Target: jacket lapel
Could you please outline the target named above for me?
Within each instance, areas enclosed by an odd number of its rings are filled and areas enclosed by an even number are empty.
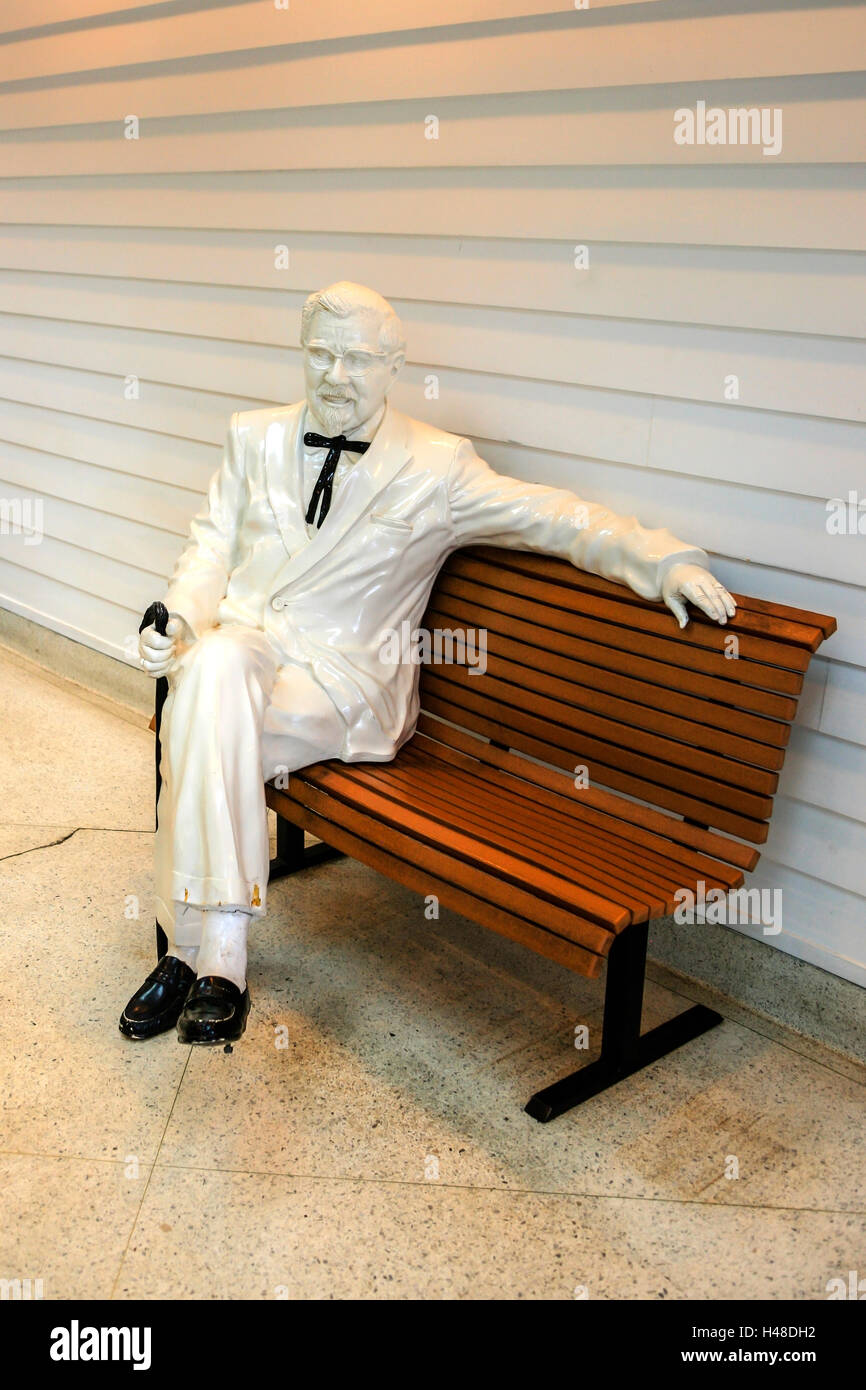
[[[264,447],[265,476],[268,498],[287,552],[292,556],[309,543],[304,516],[303,489],[303,461],[299,438],[306,404],[302,401],[276,413],[265,428]]]
[[[307,539],[301,502],[297,509],[306,544],[293,555],[285,572],[285,583],[293,583],[327,555],[351,530],[379,494],[412,458],[408,444],[408,419],[388,406],[370,447],[358,460],[336,490],[331,508],[325,521],[312,539]],[[301,424],[302,414],[295,427],[296,436]]]

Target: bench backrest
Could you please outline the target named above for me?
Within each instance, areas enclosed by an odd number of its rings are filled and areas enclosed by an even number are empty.
[[[571,772],[585,766],[591,786],[597,783],[691,821],[758,844],[765,842],[780,770],[810,656],[837,626],[833,618],[737,595],[737,617],[723,628],[690,607],[690,624],[681,632],[665,605],[644,601],[625,588],[581,572],[565,561],[512,550],[474,548],[457,551],[439,573],[425,620],[427,629],[485,632],[487,667],[483,675],[462,662],[430,664],[421,669],[421,709],[491,741]]]

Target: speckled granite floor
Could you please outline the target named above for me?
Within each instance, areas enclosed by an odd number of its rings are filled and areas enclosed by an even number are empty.
[[[863,1131],[866,1118],[866,1074],[855,1065],[739,1009],[719,1029],[547,1127],[521,1112],[531,1091],[575,1067],[574,1025],[599,1023],[603,985],[582,980],[449,913],[427,922],[419,899],[350,860],[339,861],[274,885],[271,913],[251,942],[252,1015],[245,1039],[230,1053],[180,1047],[172,1034],[135,1046],[116,1031],[119,1009],[151,965],[152,738],[138,717],[65,686],[0,650],[0,817],[2,1052],[0,1278],[42,1279],[44,1297],[253,1298],[827,1298],[827,1281],[864,1267]],[[645,1027],[677,1012],[686,1002],[669,989],[648,986]]]

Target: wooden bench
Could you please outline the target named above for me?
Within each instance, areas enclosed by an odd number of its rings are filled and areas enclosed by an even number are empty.
[[[485,631],[488,663],[483,675],[461,663],[423,666],[418,731],[390,763],[320,762],[291,775],[286,790],[267,786],[267,803],[278,815],[278,844],[272,879],[342,851],[423,895],[435,894],[443,905],[590,978],[607,969],[601,1057],[532,1097],[525,1109],[538,1120],[548,1121],[718,1024],[721,1015],[698,1005],[641,1037],[640,1028],[649,921],[673,912],[677,890],[735,889],[758,862],[810,654],[835,630],[835,619],[737,595],[738,616],[723,628],[694,611],[684,632],[666,608],[551,557],[474,547],[452,555],[437,580],[423,625],[430,630]],[[305,830],[324,843],[304,852]],[[588,786],[575,785],[579,768],[588,770]]]

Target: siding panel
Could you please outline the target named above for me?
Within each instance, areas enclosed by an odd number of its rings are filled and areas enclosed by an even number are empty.
[[[76,86],[70,105],[82,120],[122,120],[130,111],[153,116],[317,105],[326,94],[331,104],[412,99],[421,91],[429,98],[529,91],[572,90],[630,85],[700,82],[855,72],[864,67],[864,29],[856,6],[781,7],[754,13],[708,1],[682,18],[666,4],[659,18],[649,11],[575,12],[573,5],[555,7],[560,13],[504,24],[428,28],[436,13],[451,17],[467,10],[461,0],[420,7],[424,23],[405,38],[390,27],[358,45],[304,42],[294,11],[289,35],[285,14],[263,4],[238,9],[240,41],[228,41],[225,8],[164,20],[162,32],[153,19],[134,26],[24,40],[0,51],[7,64],[0,74],[9,83],[91,71],[96,51],[106,79],[88,92]],[[231,69],[199,61],[207,55],[253,49],[270,50],[285,40],[279,60],[258,63],[254,53]],[[310,7],[306,12],[319,40],[326,6]],[[348,0],[356,27],[377,11]],[[18,115],[15,126],[40,125],[36,107],[29,118]],[[398,7],[407,18],[420,11],[404,4]],[[110,72],[128,66],[130,70],[110,81]],[[199,71],[176,60],[194,58]],[[262,26],[257,44],[254,25]]]
[[[285,231],[279,236],[238,231],[10,226],[0,229],[0,284],[9,296],[20,283],[32,287],[31,306],[54,275],[130,278],[147,282],[146,292],[169,298],[171,282],[196,283],[203,291],[220,286],[241,289],[244,304],[258,304],[257,290],[306,293],[310,284],[325,284],[339,265],[348,278],[375,285],[389,298],[585,314],[780,331],[801,331],[862,339],[866,334],[866,256],[850,253],[787,251],[722,247],[631,245],[593,242],[587,271],[575,271],[573,239],[567,242],[351,235]],[[275,269],[275,244],[288,244],[289,264]],[[796,283],[796,297],[783,292],[791,281]]]
[[[552,315],[452,306],[407,305],[395,300],[412,339],[411,361],[427,369],[512,376],[518,359],[523,377],[662,397],[673,396],[714,404],[723,401],[728,375],[736,368],[740,407],[781,412],[798,411],[836,420],[862,422],[866,416],[866,343],[802,335],[788,338],[742,331]],[[13,295],[13,314],[0,313],[0,354],[58,363],[79,362],[98,371],[119,346],[131,359],[154,364],[179,358],[179,376],[159,377],[188,384],[183,374],[212,373],[214,389],[224,389],[223,374],[240,389],[246,389],[243,361],[253,360],[263,394],[281,395],[287,352],[291,367],[299,367],[301,294],[263,295],[249,304],[236,292],[208,290],[160,295],[147,287],[73,288],[57,282],[42,296],[33,294],[36,309],[53,310],[52,317],[23,316],[26,294]],[[202,336],[185,336],[191,320]],[[156,364],[141,375],[167,370]]]
[[[643,168],[426,169],[391,171],[306,171],[252,174],[239,173],[67,179],[7,180],[0,182],[0,220],[5,222],[87,226],[210,228],[272,230],[284,241],[287,230],[335,233],[348,226],[365,233],[596,241],[781,247],[853,251],[866,251],[866,220],[862,216],[866,171],[862,166],[760,166],[755,167]]]
[[[0,145],[0,176],[165,173],[206,171],[481,166],[670,164],[675,154],[683,164],[766,164],[761,144],[674,146],[674,110],[695,103],[691,85],[605,92],[510,93],[499,97],[443,98],[436,101],[437,137],[429,140],[424,131],[431,100],[375,106],[375,118],[368,103],[331,108],[222,114],[203,118],[144,119],[138,140],[127,139],[119,122],[29,131]],[[866,100],[860,75],[837,77],[833,99],[821,98],[826,79],[784,79],[771,83],[706,84],[701,98],[716,107],[743,107],[758,101],[784,110],[782,138],[774,163],[829,163],[866,158]]]

